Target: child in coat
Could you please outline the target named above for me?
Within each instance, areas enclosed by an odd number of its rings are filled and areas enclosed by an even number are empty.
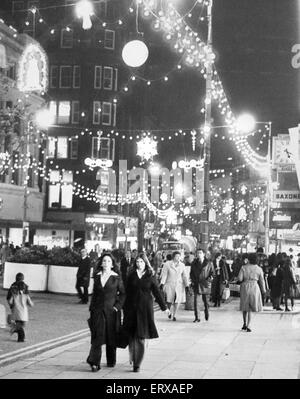
[[[12,312],[11,319],[15,321],[15,325],[11,328],[11,334],[16,333],[18,334],[18,342],[25,342],[25,333],[24,328],[29,319],[28,314],[28,305],[32,308],[33,303],[30,297],[28,287],[24,281],[24,276],[21,272],[16,275],[16,280],[11,286],[8,292],[7,297],[7,301],[9,305]]]

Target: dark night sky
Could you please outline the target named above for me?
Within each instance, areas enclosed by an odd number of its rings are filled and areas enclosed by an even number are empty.
[[[300,120],[299,115],[300,102],[299,97],[300,69],[294,69],[291,65],[292,54],[291,49],[293,45],[300,42],[300,0],[214,0],[213,15],[213,46],[217,55],[216,65],[232,109],[236,115],[243,111],[247,111],[253,114],[258,121],[272,121],[273,136],[282,133],[288,133],[288,128],[297,125]],[[203,79],[199,78],[199,73],[190,69],[186,72],[178,73],[169,86],[161,84],[152,88],[147,96],[157,99],[151,109],[151,115],[155,117],[161,125],[172,127],[199,127],[201,123],[201,116],[199,111],[203,104],[205,83]],[[224,166],[224,161],[232,152],[232,144],[227,140],[223,141],[219,138],[212,140],[212,167]],[[191,141],[187,138],[184,144],[176,142],[169,143],[167,148],[161,148],[164,159],[175,160],[177,155],[191,152]],[[181,7],[180,11],[186,11],[190,5],[194,4],[194,0],[176,0],[176,4]],[[171,65],[179,57],[171,55],[171,51],[165,53],[165,69],[167,64]],[[213,115],[215,125],[223,124],[214,107]],[[197,22],[193,27],[205,33],[205,24]],[[261,154],[265,153],[267,147],[263,145]],[[199,5],[199,10],[195,9],[195,15],[201,11]]]

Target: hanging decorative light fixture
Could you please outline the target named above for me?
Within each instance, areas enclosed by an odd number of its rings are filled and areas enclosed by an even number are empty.
[[[158,154],[157,149],[157,141],[155,141],[152,137],[146,136],[147,137],[143,137],[141,141],[137,142],[137,155],[141,157],[143,161],[148,161]]]
[[[76,5],[76,13],[78,18],[82,18],[83,19],[83,23],[82,27],[85,31],[91,29],[92,25],[91,17],[94,13],[93,5],[91,1],[87,0],[80,0]]]
[[[138,23],[139,15],[139,3],[137,0],[136,9],[136,30],[135,35],[134,33],[135,38],[126,43],[122,51],[122,56],[124,63],[130,67],[137,68],[143,65],[147,60],[149,56],[149,50],[147,46],[143,40],[143,32],[139,31]]]

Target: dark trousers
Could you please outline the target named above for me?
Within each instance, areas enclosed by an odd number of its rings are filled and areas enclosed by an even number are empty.
[[[277,309],[278,308],[280,307],[281,299],[281,297],[274,297],[273,300],[273,307]]]
[[[200,295],[195,292],[194,293],[194,309],[195,319],[199,319],[198,310],[198,297],[200,300]],[[204,305],[205,310],[204,311],[206,315],[208,312],[208,308],[207,295],[202,295],[202,298]]]
[[[285,307],[287,310],[288,306],[288,299],[289,299],[287,295],[286,294],[284,299],[285,301]],[[291,306],[294,307],[294,298],[290,298],[291,302]]]
[[[94,344],[91,345],[91,346],[89,355],[87,359],[87,362],[93,365],[100,366],[101,359],[102,355],[102,345]],[[116,363],[116,347],[106,345],[106,351],[107,365],[110,366],[114,366]]]
[[[133,337],[129,339],[129,347],[130,357],[133,363],[133,367],[140,367],[141,364],[144,356],[145,348],[145,340],[139,338]]]
[[[16,324],[14,330],[18,335],[18,342],[24,342],[25,338],[25,332],[24,328],[26,323],[23,321],[16,321]]]
[[[79,298],[84,302],[87,303],[88,301],[88,287],[82,286],[78,280],[77,279],[76,285],[75,287],[78,293]],[[83,287],[83,293],[81,288],[81,287]]]

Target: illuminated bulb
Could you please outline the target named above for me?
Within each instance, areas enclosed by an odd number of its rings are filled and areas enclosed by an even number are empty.
[[[93,5],[90,1],[86,0],[81,0],[77,3],[76,8],[76,13],[78,18],[82,18],[83,20],[83,24],[82,26],[84,30],[86,30],[91,29],[92,25],[92,22],[90,17],[94,14]]]

